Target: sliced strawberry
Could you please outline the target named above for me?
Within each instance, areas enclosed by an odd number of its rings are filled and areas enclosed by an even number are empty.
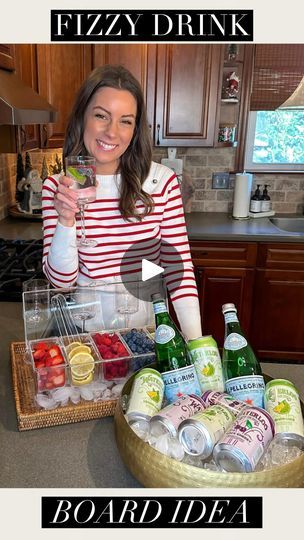
[[[64,360],[61,354],[55,356],[50,358],[51,363],[50,365],[52,366],[59,365],[65,362],[64,361]]]
[[[45,367],[45,362],[42,360],[37,360],[39,361],[35,361],[35,365],[36,369],[40,370],[41,369]]]
[[[45,389],[46,389],[50,390],[54,388],[54,386],[53,382],[49,381],[48,381],[46,382],[45,383]]]
[[[65,378],[64,374],[62,374],[58,376],[53,378],[52,381],[55,387],[63,386],[65,383]]]
[[[53,376],[55,376],[56,377],[65,373],[65,368],[63,367],[56,367],[51,370],[53,374]]]
[[[47,351],[49,347],[47,343],[42,341],[42,342],[35,343],[34,348],[34,350],[42,350]]]
[[[49,349],[48,354],[52,357],[54,357],[60,354],[60,350],[59,346],[55,345],[52,345]]]
[[[36,360],[38,361],[44,359],[46,355],[46,351],[43,349],[38,349],[33,351],[33,357],[36,362]]]

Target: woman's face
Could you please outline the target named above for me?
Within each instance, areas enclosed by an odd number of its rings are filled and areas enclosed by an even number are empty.
[[[129,91],[116,89],[109,87],[105,87],[100,89],[95,93],[90,102],[85,113],[84,122],[84,143],[88,153],[96,159],[96,170],[97,174],[114,174],[117,170],[121,157],[128,147],[132,139],[135,127],[137,108],[137,104],[135,99]]]

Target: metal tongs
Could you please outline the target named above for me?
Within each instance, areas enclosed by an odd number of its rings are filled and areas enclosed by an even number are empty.
[[[53,296],[51,300],[51,304],[54,314],[58,328],[61,337],[65,337],[70,344],[73,341],[80,341],[78,329],[72,317],[65,298],[64,295],[59,293]],[[72,335],[74,339],[69,339]]]

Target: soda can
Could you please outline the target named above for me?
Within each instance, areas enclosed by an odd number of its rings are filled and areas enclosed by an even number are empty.
[[[227,408],[236,416],[248,406],[245,402],[235,399],[233,396],[223,392],[207,390],[202,396],[202,399],[206,406],[207,407],[216,404],[221,404]]]
[[[235,417],[231,411],[221,405],[213,405],[189,418],[181,423],[178,429],[178,433],[179,439],[186,453],[195,456],[200,456],[200,458],[204,459],[211,455],[214,446],[233,422]]]
[[[156,437],[166,433],[170,434],[173,437],[177,436],[177,430],[182,421],[183,421],[204,409],[205,407],[204,403],[200,397],[193,395],[182,395],[179,399],[160,410],[160,412],[152,417],[150,421],[150,433]]]
[[[221,360],[217,344],[211,335],[203,336],[196,339],[190,340],[187,343],[191,358],[194,365],[202,392],[209,390],[217,390],[223,393],[224,389],[224,380]]]
[[[127,418],[130,425],[141,420],[149,422],[151,417],[161,409],[164,393],[164,384],[161,376],[159,372],[151,368],[144,368],[135,375],[126,411]]]
[[[304,449],[304,426],[299,394],[292,382],[282,379],[274,379],[266,384],[265,397],[265,407],[273,419],[275,424],[276,440],[283,440]]]
[[[274,421],[266,410],[256,407],[246,407],[235,419],[233,423],[215,447],[213,451],[213,457],[219,468],[226,472],[252,472],[274,436],[275,432]]]

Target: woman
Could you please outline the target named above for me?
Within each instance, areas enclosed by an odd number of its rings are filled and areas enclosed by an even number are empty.
[[[142,257],[164,267],[166,284],[183,333],[189,339],[201,336],[199,303],[185,224],[179,184],[173,171],[152,161],[151,140],[142,90],[138,82],[129,71],[122,67],[109,65],[96,68],[80,88],[68,123],[63,151],[63,158],[69,155],[92,155],[96,160],[96,170],[98,183],[96,201],[88,205],[85,211],[86,235],[98,241],[97,247],[76,247],[76,236],[80,234],[77,200],[77,193],[70,189],[72,182],[68,177],[56,175],[45,180],[43,190],[43,209],[44,243],[43,267],[46,275],[55,287],[85,286],[94,281],[113,281],[140,273]],[[173,268],[172,246],[177,250],[183,262],[183,271]]]

